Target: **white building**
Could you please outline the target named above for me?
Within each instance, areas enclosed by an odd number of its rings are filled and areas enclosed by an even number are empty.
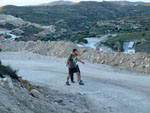
[[[133,41],[126,41],[126,43],[125,41],[123,45],[124,53],[132,54],[136,54],[134,53],[136,52],[134,48],[135,42]]]

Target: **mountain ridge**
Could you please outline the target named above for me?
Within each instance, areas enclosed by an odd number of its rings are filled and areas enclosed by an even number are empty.
[[[107,2],[113,3],[119,5],[126,5],[135,6],[140,5],[144,5],[147,6],[145,5],[150,4],[150,2],[144,2],[140,1],[136,2],[126,1],[109,1]]]

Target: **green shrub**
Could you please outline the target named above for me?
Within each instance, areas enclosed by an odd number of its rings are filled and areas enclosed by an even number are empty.
[[[145,37],[147,35],[144,33],[142,33],[142,37]]]
[[[29,27],[25,27],[23,28],[24,34],[24,36],[32,36],[30,35],[36,34],[42,31],[42,29],[34,27],[35,26],[27,26]]]
[[[82,40],[82,38],[77,41],[84,43],[88,43],[88,41],[87,40],[83,38]]]
[[[30,91],[35,88],[32,84],[29,84],[27,87],[28,91]]]
[[[0,73],[1,77],[3,75],[8,75],[13,78],[16,79],[18,79],[19,78],[17,74],[17,70],[13,70],[10,66],[7,66],[3,65],[1,61],[0,62]]]
[[[6,29],[11,30],[17,27],[14,26],[14,25],[6,23],[6,24],[3,25],[2,23],[0,26],[0,28],[2,28]]]
[[[8,39],[12,38],[12,36],[10,35],[6,35],[5,38]]]

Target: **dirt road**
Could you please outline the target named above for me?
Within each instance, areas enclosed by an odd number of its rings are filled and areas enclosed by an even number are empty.
[[[19,70],[18,74],[23,77],[23,78],[33,82],[45,85],[47,85],[52,88],[61,92],[70,93],[79,93],[87,98],[87,101],[90,106],[90,113],[146,113],[150,113],[150,76],[148,75],[134,73],[112,69],[114,68],[108,66],[95,64],[91,64],[87,62],[86,63],[85,65],[81,64],[79,64],[82,74],[82,78],[85,83],[85,85],[83,86],[79,86],[77,82],[75,84],[71,84],[71,86],[67,86],[65,85],[67,73],[67,68],[65,64],[66,59],[63,59],[52,57],[38,55],[26,52],[15,53],[9,52],[3,52],[5,53],[0,53],[0,58],[3,62],[4,64],[8,64],[15,68],[15,69],[19,69]],[[76,77],[75,75],[75,79],[76,81]]]

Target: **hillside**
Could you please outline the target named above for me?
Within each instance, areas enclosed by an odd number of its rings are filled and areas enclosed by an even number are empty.
[[[120,18],[128,16],[143,16],[150,15],[150,7],[140,6],[135,7],[131,6],[124,6],[124,7],[107,2],[80,2],[80,3],[76,5],[64,6],[66,5],[54,6],[44,7],[40,6],[34,7],[24,7],[8,6],[4,7],[2,13],[9,14],[19,17],[27,21],[38,23],[45,25],[53,24],[62,19],[66,22],[68,26],[78,26],[82,23],[97,22],[95,21],[104,20],[110,20],[118,18]]]
[[[0,13],[8,14],[12,15],[18,18],[22,18],[24,21],[28,21],[32,23],[37,23],[45,26],[50,26],[50,25],[54,26],[53,29],[55,29],[55,33],[46,33],[39,36],[39,35],[36,31],[36,35],[28,37],[24,37],[19,39],[20,40],[26,41],[31,40],[42,40],[46,41],[51,40],[57,41],[56,40],[67,40],[77,43],[87,43],[87,40],[84,38],[91,37],[100,37],[103,35],[107,34],[111,34],[128,35],[128,33],[132,33],[141,34],[150,32],[150,6],[140,5],[135,6],[133,5],[127,5],[123,6],[119,5],[109,2],[80,2],[79,4],[69,5],[39,6],[27,7],[7,6],[3,7],[3,11]],[[145,43],[149,43],[149,39],[145,38],[146,40],[147,41],[143,44],[138,47],[137,52],[145,52],[145,47],[146,49]],[[135,40],[138,38],[135,36],[130,39],[127,40],[130,41]],[[105,45],[112,47],[111,45],[107,44]],[[126,39],[122,40],[126,42]],[[129,2],[128,4],[133,4]],[[149,50],[148,53],[150,52]]]
[[[119,42],[123,48],[123,42],[128,41],[134,41],[136,43],[135,46],[135,50],[138,52],[150,53],[150,31],[146,31],[144,32],[139,32],[125,33],[118,36],[114,38],[110,39],[103,43],[104,44],[107,46],[108,46],[114,49],[114,50],[117,49],[119,49],[115,47],[116,43]]]

